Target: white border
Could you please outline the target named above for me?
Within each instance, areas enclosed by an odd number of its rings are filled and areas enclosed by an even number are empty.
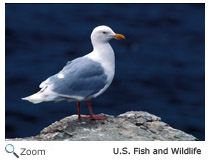
[[[55,0],[39,0],[35,1],[23,0],[1,0],[0,5],[0,20],[1,24],[0,33],[1,31],[0,44],[1,55],[0,62],[0,73],[1,77],[0,84],[0,96],[1,108],[0,115],[0,125],[1,129],[0,138],[0,160],[17,160],[14,156],[5,152],[4,148],[6,144],[11,143],[17,147],[16,153],[19,153],[20,147],[24,147],[32,149],[46,149],[46,156],[22,156],[18,159],[30,161],[35,160],[37,161],[42,160],[57,159],[78,160],[89,160],[94,161],[99,160],[103,161],[112,160],[118,161],[130,160],[134,161],[153,160],[162,160],[160,161],[169,160],[183,160],[190,159],[190,161],[197,160],[203,161],[207,160],[210,147],[209,140],[209,117],[206,115],[209,114],[209,101],[210,100],[206,99],[205,110],[205,125],[206,135],[205,141],[193,142],[188,141],[176,142],[166,141],[162,142],[138,141],[128,141],[118,142],[114,141],[108,142],[104,141],[100,142],[94,141],[90,141],[84,142],[80,141],[68,142],[67,141],[63,142],[58,141],[54,142],[46,141],[17,141],[13,142],[9,141],[5,141],[5,26],[5,3],[87,3],[86,0],[80,0],[76,1],[64,0],[59,1]],[[114,147],[127,147],[131,149],[134,147],[139,147],[143,148],[146,147],[152,150],[154,148],[179,147],[194,147],[201,148],[203,154],[199,155],[156,155],[114,155],[112,151]],[[117,2],[122,3],[205,3],[205,40],[205,54],[205,64],[205,82],[206,82],[210,82],[209,75],[209,65],[207,60],[209,60],[209,46],[206,42],[209,42],[209,20],[209,2],[206,0],[198,1],[200,0],[178,0],[176,1],[172,0],[169,2],[164,0],[160,1],[155,0],[139,1],[135,0],[125,1],[112,1],[114,0],[100,1],[100,2],[91,0],[87,2],[90,3],[113,3]],[[205,98],[208,98],[209,94],[209,85],[206,83],[205,90]]]

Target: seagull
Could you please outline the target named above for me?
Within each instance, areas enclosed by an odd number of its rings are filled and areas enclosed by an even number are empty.
[[[91,42],[93,47],[93,51],[88,54],[83,56],[67,62],[66,66],[64,66],[62,70],[56,74],[48,78],[38,86],[42,89],[36,93],[21,99],[26,100],[35,104],[43,102],[52,101],[56,102],[65,100],[68,101],[76,101],[78,110],[78,119],[83,118],[89,118],[92,120],[104,120],[106,116],[102,115],[93,115],[91,104],[91,99],[95,98],[103,93],[110,85],[114,77],[115,71],[115,57],[114,52],[109,42],[112,38],[122,40],[126,38],[123,35],[115,33],[109,26],[102,25],[93,29],[91,36]],[[81,101],[87,101],[89,110],[90,116],[80,115],[80,107]]]

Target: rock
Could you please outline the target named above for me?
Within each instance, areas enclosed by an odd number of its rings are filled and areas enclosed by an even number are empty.
[[[75,140],[80,141],[90,141],[88,140],[95,141],[194,141],[198,139],[191,135],[185,133],[185,132],[172,128],[168,124],[161,121],[161,118],[146,112],[140,111],[130,111],[120,115],[116,117],[109,115],[105,115],[107,120],[91,120],[86,118],[78,119],[76,114],[65,118],[59,121],[57,121],[42,130],[39,135],[30,137],[23,138],[7,139],[8,140],[41,140],[45,141],[54,140],[61,140],[65,141],[66,140],[71,141]]]

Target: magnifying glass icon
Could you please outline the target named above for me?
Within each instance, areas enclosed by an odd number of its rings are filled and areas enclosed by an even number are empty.
[[[14,151],[14,146],[11,144],[7,144],[5,147],[5,151],[8,153],[13,153],[18,159],[19,157]]]

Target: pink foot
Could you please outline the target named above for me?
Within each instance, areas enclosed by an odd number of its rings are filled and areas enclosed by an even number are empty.
[[[90,118],[90,116],[85,115],[81,115],[77,117],[79,118],[77,119],[84,118]]]
[[[81,115],[77,117],[79,118],[77,119],[84,118],[91,118],[91,120],[104,120],[107,118],[103,115],[93,115],[92,117],[90,116],[85,115]]]
[[[107,118],[103,115],[93,115],[91,118],[91,120],[105,120]]]

